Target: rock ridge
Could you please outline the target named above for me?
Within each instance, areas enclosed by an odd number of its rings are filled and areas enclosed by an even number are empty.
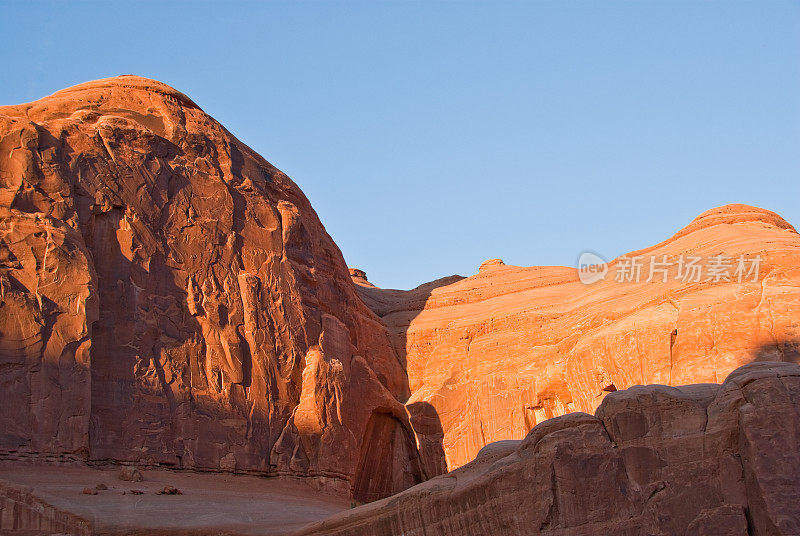
[[[383,534],[424,535],[516,535],[539,534],[594,536],[610,534],[669,536],[680,534],[688,536],[788,536],[800,533],[800,473],[795,469],[800,461],[800,365],[760,361],[738,368],[720,385],[709,384],[674,387],[655,385],[639,386],[608,394],[594,415],[578,412],[546,420],[533,428],[524,440],[503,443],[462,467],[386,499],[345,512],[302,529],[297,535],[368,536]]]

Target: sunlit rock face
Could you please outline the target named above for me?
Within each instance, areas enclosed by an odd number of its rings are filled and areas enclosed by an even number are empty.
[[[769,211],[737,204],[706,212],[671,239],[627,257],[641,257],[639,282],[622,269],[630,259],[617,259],[605,266],[606,278],[584,285],[573,267],[513,267],[496,258],[486,261],[475,276],[445,278],[406,292],[373,287],[362,270],[348,268],[304,195],[292,181],[231,135],[186,96],[159,82],[130,75],[79,85],[26,105],[0,107],[0,458],[78,459],[310,477],[366,501],[378,499],[470,462],[487,444],[524,438],[530,429],[550,418],[577,412],[593,413],[609,394],[639,384],[681,385],[722,381],[733,369],[752,361],[797,360],[800,335],[800,237],[788,223]],[[677,258],[721,256],[734,262],[726,278],[680,278],[675,272]],[[733,269],[738,258],[760,259],[758,271],[737,277]],[[647,277],[650,258],[673,260],[669,274]],[[717,516],[739,520],[736,509],[707,513],[713,525]],[[588,434],[584,448],[606,449],[600,436]],[[482,459],[509,450],[506,443],[483,450]],[[612,502],[627,513],[627,496],[597,499]]]
[[[639,384],[680,385],[721,381],[735,368],[755,360],[798,361],[800,350],[800,235],[776,213],[744,205],[730,205],[705,212],[669,240],[608,263],[606,277],[591,284],[582,283],[574,267],[515,267],[494,259],[483,263],[477,276],[446,278],[409,291],[379,289],[354,277],[360,295],[388,327],[398,354],[406,362],[411,393],[408,406],[421,402],[431,407],[425,410],[437,414],[441,425],[422,437],[420,444],[443,442],[447,465],[451,470],[472,460],[483,446],[496,441],[523,438],[532,427],[546,419],[578,411],[592,413],[610,392]],[[689,273],[688,262],[699,256],[702,273]],[[632,257],[639,257],[639,282],[630,270]],[[720,255],[728,270],[714,269],[714,258]],[[745,271],[736,273],[742,255]]]
[[[540,422],[523,440],[489,444],[469,464],[391,497],[334,516],[299,532],[307,536],[373,536],[387,534],[457,536],[529,535],[578,536],[634,535],[675,536],[791,536],[800,534],[800,424],[800,365],[780,362],[758,362],[737,369],[722,383],[671,387],[659,385],[639,386],[607,395],[594,415],[578,412]]]
[[[380,321],[357,297],[341,254],[301,191],[291,180],[235,138],[184,95],[159,82],[131,75],[78,85],[30,104],[0,107],[0,448],[5,457],[48,456],[319,477],[342,489],[357,489],[361,498],[378,498],[414,484],[426,478],[404,402],[409,393],[405,372]],[[376,447],[393,463],[375,464]]]

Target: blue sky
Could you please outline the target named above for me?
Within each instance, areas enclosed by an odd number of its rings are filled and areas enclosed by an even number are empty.
[[[632,2],[356,2],[179,3],[0,2],[1,105],[28,101],[87,80],[128,73],[159,79],[186,93],[237,136],[293,178],[307,194],[350,266],[362,268],[379,286],[405,288],[454,273],[470,276],[484,259],[498,257],[517,265],[574,265],[579,253],[588,248],[610,257],[664,240],[704,210],[737,201],[772,209],[800,226],[800,1],[654,1]]]

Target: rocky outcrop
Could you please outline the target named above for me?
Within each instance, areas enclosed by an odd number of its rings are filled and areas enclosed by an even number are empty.
[[[705,384],[676,387],[657,385],[639,386],[607,395],[594,415],[578,412],[540,422],[522,441],[507,441],[485,447],[471,463],[391,497],[346,512],[306,528],[299,534],[335,536],[420,535],[526,535],[603,536],[609,534],[667,536],[787,536],[800,534],[800,416],[800,367],[795,364],[766,362],[749,364],[734,371],[722,385]]]
[[[33,489],[0,480],[0,534],[50,535],[57,534],[68,534],[74,536],[90,536],[93,532],[93,526],[92,522],[79,516],[55,507],[34,494]]]
[[[505,266],[504,260],[496,258],[494,259],[489,259],[483,262],[479,267],[479,272],[483,272],[492,268],[501,266]]]
[[[609,262],[605,279],[587,285],[581,282],[574,267],[511,267],[496,259],[482,263],[479,273],[471,277],[443,279],[409,291],[380,289],[353,278],[365,303],[381,317],[408,372],[411,395],[407,405],[426,404],[426,413],[436,413],[441,424],[429,439],[443,443],[447,467],[454,469],[472,460],[483,446],[496,441],[522,438],[536,423],[571,412],[592,413],[610,392],[639,384],[680,385],[701,382],[718,383],[737,367],[754,360],[797,361],[800,356],[800,236],[785,220],[770,211],[742,205],[730,205],[706,212],[669,240]],[[678,264],[698,256],[703,270],[699,280]],[[728,266],[718,279],[711,268],[718,255]],[[629,269],[633,257],[639,257],[639,283]],[[738,276],[735,271],[743,255],[746,271]],[[650,259],[657,261],[650,282]],[[445,463],[441,460],[424,460],[427,465]],[[749,272],[758,258],[758,270]],[[665,255],[670,267],[661,266]]]
[[[159,82],[131,75],[79,85],[30,104],[0,107],[0,452],[5,457],[62,457],[93,461],[117,461],[188,468],[312,476],[343,489],[357,489],[361,499],[387,495],[425,479],[409,417],[403,404],[409,393],[406,375],[383,326],[357,296],[340,253],[297,185],[225,130],[186,96]],[[389,468],[373,462],[376,446],[395,461]]]

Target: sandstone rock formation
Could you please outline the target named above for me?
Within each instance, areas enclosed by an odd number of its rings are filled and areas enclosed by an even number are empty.
[[[641,282],[615,280],[626,258],[611,261],[606,279],[590,285],[581,284],[573,267],[511,267],[496,259],[483,263],[477,276],[445,278],[410,291],[380,289],[353,278],[365,303],[382,318],[408,371],[411,394],[407,407],[422,404],[428,414],[437,413],[441,426],[419,442],[423,445],[443,440],[447,467],[451,469],[469,462],[486,444],[505,439],[520,439],[538,422],[574,411],[593,412],[609,392],[639,384],[680,385],[701,382],[719,382],[735,368],[754,360],[797,360],[800,350],[800,234],[773,212],[742,205],[732,205],[708,211],[670,239],[648,249],[629,254],[627,258],[641,256]],[[700,281],[676,279],[679,258],[702,257],[704,270]],[[728,280],[706,280],[714,257],[721,254],[731,263]],[[661,271],[648,283],[651,256],[659,263],[665,254],[673,263],[665,281]],[[734,273],[741,255],[746,257],[748,272],[757,256],[761,258],[758,273],[745,274],[741,283]],[[445,463],[432,452],[423,452],[427,468]]]
[[[405,372],[380,322],[356,295],[342,256],[297,185],[229,133],[186,96],[159,82],[130,75],[82,84],[29,104],[0,107],[0,457],[51,457],[317,477],[369,501],[420,482],[427,476],[418,456],[414,431],[403,404],[409,393]]]
[[[578,412],[539,423],[522,441],[508,441],[484,447],[473,462],[394,496],[337,515],[298,532],[303,535],[350,536],[402,535],[409,536],[555,535],[572,536],[640,535],[661,536],[795,536],[800,532],[800,366],[786,363],[765,362],[746,365],[733,372],[722,385],[704,384],[676,387],[655,385],[634,387],[607,395],[594,416]]]
[[[779,215],[739,204],[706,212],[669,240],[629,256],[760,258],[760,270],[743,281],[673,278],[639,282],[606,280],[584,286],[573,267],[510,267],[497,258],[484,262],[476,276],[443,278],[406,292],[373,287],[362,270],[349,269],[303,194],[291,180],[225,130],[186,96],[159,82],[129,75],[78,85],[30,104],[0,107],[0,458],[46,458],[309,477],[366,501],[378,499],[465,464],[489,443],[522,438],[536,423],[571,412],[593,412],[609,393],[637,384],[716,382],[750,360],[795,360],[800,354],[800,236]],[[737,510],[691,518],[700,531],[720,515],[738,524]],[[769,510],[772,499],[759,496],[750,504]],[[606,449],[594,434],[585,448]],[[621,258],[608,264],[611,274],[627,261]]]

